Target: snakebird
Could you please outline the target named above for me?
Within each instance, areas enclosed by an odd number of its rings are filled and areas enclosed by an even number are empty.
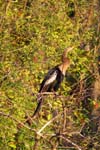
[[[44,78],[44,79],[41,84],[39,92],[40,93],[40,97],[38,99],[38,103],[33,115],[32,118],[38,113],[41,107],[43,100],[42,96],[43,92],[56,92],[58,89],[61,83],[62,82],[65,75],[66,71],[70,65],[70,60],[67,56],[68,52],[72,50],[73,48],[74,47],[70,47],[64,50],[66,51],[63,52],[62,59],[62,63],[49,70],[45,77]]]

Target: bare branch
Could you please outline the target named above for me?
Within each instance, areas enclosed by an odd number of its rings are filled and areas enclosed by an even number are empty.
[[[74,146],[75,147],[79,150],[82,150],[77,144],[73,142],[69,139],[64,137],[65,136],[60,135],[59,137],[63,139]]]
[[[43,130],[49,125],[57,118],[62,114],[59,114],[57,115],[46,123],[37,133],[40,135]]]

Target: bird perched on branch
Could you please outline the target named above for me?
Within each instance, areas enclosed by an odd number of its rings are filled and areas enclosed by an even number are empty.
[[[67,56],[68,52],[71,52],[69,51],[73,50],[74,47],[70,47],[64,50],[66,51],[63,52],[62,59],[62,63],[49,70],[45,77],[44,78],[41,84],[39,92],[38,103],[36,108],[32,116],[31,117],[27,116],[26,116],[27,118],[25,122],[27,122],[30,126],[32,122],[33,117],[34,119],[35,117],[38,113],[41,107],[43,100],[43,93],[48,92],[56,92],[60,86],[60,85],[64,78],[66,71],[70,65],[71,64],[70,60]]]
[[[43,100],[41,93],[42,94],[44,92],[52,92],[57,91],[61,83],[62,82],[65,75],[66,71],[70,65],[70,60],[67,56],[68,52],[69,52],[75,47],[70,47],[64,50],[66,51],[63,52],[62,59],[62,63],[49,70],[45,77],[44,78],[44,79],[41,84],[39,92],[40,93],[40,96],[38,100],[38,104],[36,108],[32,117],[33,118],[39,111],[41,107]]]

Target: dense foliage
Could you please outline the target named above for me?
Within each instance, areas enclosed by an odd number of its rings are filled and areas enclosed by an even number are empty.
[[[59,149],[59,150],[63,149],[67,150],[76,149],[92,150],[100,149],[100,145],[99,141],[100,137],[100,94],[100,54],[100,4],[99,0],[82,0],[78,1],[74,0],[36,0],[38,1],[30,0],[1,0],[0,3],[0,56],[0,149],[9,150],[15,149],[20,150],[37,150],[50,149],[54,150]],[[41,110],[36,118],[32,120],[32,124],[30,127],[26,122],[26,116],[31,116],[36,108],[38,92],[40,84],[45,74],[49,69],[58,64],[61,63],[61,56],[64,50],[69,46],[73,46],[75,47],[73,51],[69,53],[68,57],[71,59],[72,65],[67,71],[65,79],[56,95],[54,94],[46,94],[44,98],[45,99]]]

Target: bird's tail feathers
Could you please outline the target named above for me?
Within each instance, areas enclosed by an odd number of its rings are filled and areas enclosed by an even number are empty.
[[[43,100],[42,95],[40,98],[39,96],[38,103],[38,104],[36,108],[32,117],[35,117],[39,111],[41,107]]]

